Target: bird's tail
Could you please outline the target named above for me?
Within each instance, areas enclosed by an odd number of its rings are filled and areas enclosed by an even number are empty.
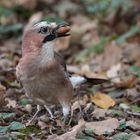
[[[110,81],[106,79],[94,78],[89,78],[85,76],[73,76],[69,78],[71,79],[70,80],[74,88],[75,88],[80,85],[85,83],[89,83],[95,85],[104,83]]]

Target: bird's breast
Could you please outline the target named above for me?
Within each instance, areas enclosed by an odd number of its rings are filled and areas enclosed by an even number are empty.
[[[25,71],[24,70],[20,77],[22,83],[26,93],[29,97],[37,103],[40,104],[44,104],[49,103],[53,104],[58,102],[58,100],[57,100],[60,96],[64,94],[68,94],[69,84],[67,79],[66,78],[64,73],[60,70],[58,66],[56,67],[48,68],[41,70],[43,69],[37,69],[37,68],[33,70],[33,68]]]

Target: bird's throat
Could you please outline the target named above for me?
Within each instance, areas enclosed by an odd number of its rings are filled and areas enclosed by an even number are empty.
[[[48,42],[43,44],[40,56],[40,63],[42,66],[46,66],[46,65],[51,63],[51,62],[54,58],[54,42]]]

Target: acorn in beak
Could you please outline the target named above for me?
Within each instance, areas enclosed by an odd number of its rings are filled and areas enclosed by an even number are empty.
[[[56,37],[56,38],[69,36],[70,35],[69,30],[70,32],[70,26],[66,23],[62,23],[58,25],[54,30]]]
[[[51,41],[57,38],[61,37],[65,37],[70,35],[69,30],[70,32],[70,26],[66,23],[60,23],[62,24],[58,24],[57,26],[52,29],[51,34],[48,35],[44,38],[43,43],[45,43],[47,41]]]

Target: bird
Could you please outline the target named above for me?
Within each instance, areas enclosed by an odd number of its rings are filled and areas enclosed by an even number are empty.
[[[66,118],[69,114],[71,109],[71,102],[73,95],[74,91],[74,87],[87,81],[87,78],[80,76],[70,77],[67,71],[66,65],[64,60],[61,55],[55,52],[54,48],[58,46],[55,46],[55,40],[64,37],[70,36],[70,26],[65,22],[57,24],[56,22],[52,22],[42,21],[28,27],[25,30],[23,34],[22,45],[22,56],[17,66],[16,67],[16,72],[17,80],[20,82],[24,89],[27,96],[36,104],[37,104],[37,110],[33,117],[30,121],[29,123],[31,123],[37,115],[41,109],[41,106],[44,106],[49,113],[51,118],[53,118],[54,117],[52,112],[50,108],[51,105],[56,104],[60,104],[62,107],[63,116]]]

